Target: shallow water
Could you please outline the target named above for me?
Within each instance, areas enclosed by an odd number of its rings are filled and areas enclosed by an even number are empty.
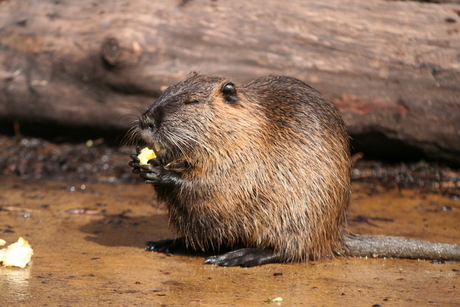
[[[131,185],[123,184],[47,182],[32,183],[12,177],[0,177],[0,237],[13,244],[21,235],[30,242],[34,250],[32,261],[25,269],[0,267],[0,306],[250,306],[434,306],[458,306],[460,302],[460,262],[437,263],[421,260],[339,258],[314,262],[290,264],[271,264],[254,268],[225,268],[202,264],[203,256],[168,256],[143,250],[143,241],[174,237],[167,227],[165,210],[157,207],[151,187],[143,184]],[[387,189],[368,184],[353,183],[354,192],[348,218],[351,230],[357,233],[398,235],[418,239],[460,244],[460,201],[434,194],[423,193],[418,190]],[[266,302],[270,298],[283,297],[283,303]]]

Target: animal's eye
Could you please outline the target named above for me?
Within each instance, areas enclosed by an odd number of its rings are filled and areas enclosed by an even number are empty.
[[[234,103],[238,101],[239,99],[237,95],[237,93],[235,85],[231,82],[227,82],[222,86],[221,90],[224,98],[227,103]]]
[[[187,100],[186,99],[185,104],[198,104],[199,102],[199,101],[195,99],[193,100]]]

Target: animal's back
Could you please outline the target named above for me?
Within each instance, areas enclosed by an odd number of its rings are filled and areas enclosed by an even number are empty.
[[[276,250],[280,252],[286,260],[298,261],[328,257],[342,252],[342,229],[345,211],[349,203],[350,187],[350,171],[349,140],[343,121],[330,101],[306,84],[294,78],[270,76],[255,80],[246,86],[248,99],[261,104],[266,119],[263,139],[267,141],[267,146],[259,149],[267,153],[264,158],[262,175],[269,179],[258,186],[264,201],[253,199],[257,204],[269,212],[268,220],[272,227],[268,226],[267,240],[271,240]],[[258,163],[261,153],[254,152],[254,163]]]

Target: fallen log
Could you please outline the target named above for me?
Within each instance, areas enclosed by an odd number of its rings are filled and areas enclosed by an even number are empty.
[[[429,3],[388,1],[330,0],[326,4],[316,1],[213,1],[195,0],[170,2],[146,0],[123,1],[0,1],[0,79],[3,83],[0,93],[0,129],[4,132],[18,124],[22,133],[31,134],[46,131],[55,135],[81,134],[92,139],[99,133],[121,134],[132,124],[140,110],[151,104],[164,88],[180,80],[191,70],[227,76],[238,82],[245,82],[266,74],[280,74],[294,76],[310,84],[332,100],[343,115],[354,141],[354,148],[368,155],[374,154],[383,158],[430,158],[460,165],[460,5],[452,3]]]

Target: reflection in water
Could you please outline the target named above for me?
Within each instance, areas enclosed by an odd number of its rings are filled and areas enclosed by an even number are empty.
[[[0,267],[0,305],[4,306],[4,303],[10,306],[15,306],[15,303],[23,302],[30,298],[29,282],[30,280],[30,266],[25,267],[27,268],[22,269],[18,268],[6,267]]]

